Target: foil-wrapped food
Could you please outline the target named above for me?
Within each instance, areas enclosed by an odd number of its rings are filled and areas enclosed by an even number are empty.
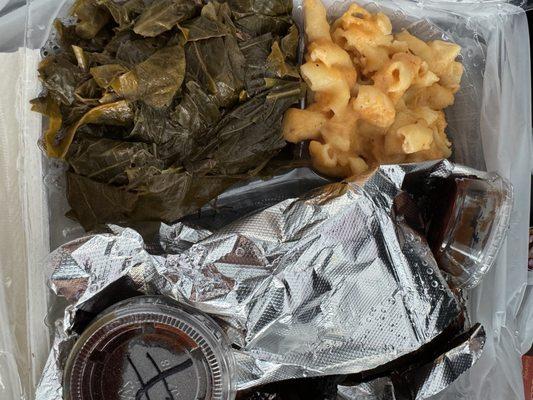
[[[290,183],[295,171],[272,182],[254,183],[266,194],[271,184],[272,195],[255,204],[256,211],[239,218],[239,198],[243,200],[243,212],[248,213],[255,207],[245,200],[246,186],[225,194],[218,205],[217,222],[210,225],[210,213],[170,226],[163,223],[137,229],[109,225],[104,231],[66,244],[50,255],[51,289],[69,304],[58,326],[58,334],[37,393],[37,400],[60,398],[63,392],[63,370],[73,342],[103,310],[121,300],[141,294],[165,296],[214,318],[225,334],[234,368],[233,386],[242,398],[275,398],[283,393],[271,386],[301,385],[309,390],[318,379],[317,387],[326,387],[341,399],[356,399],[361,390],[387,390],[397,398],[423,399],[441,391],[475,363],[481,354],[485,336],[482,326],[470,323],[461,299],[460,288],[477,283],[491,266],[506,230],[513,192],[501,177],[476,171],[445,162],[381,167],[364,181],[326,184],[312,173],[299,171],[300,189],[321,186],[298,196]],[[445,182],[456,185],[458,194],[450,212],[439,215],[436,191]],[[481,257],[455,257],[459,244]],[[442,244],[425,239],[441,229]],[[465,241],[463,225],[468,226],[469,242]],[[316,389],[314,398],[329,398]],[[491,201],[475,201],[480,196],[490,197]],[[441,268],[431,250],[436,249]]]

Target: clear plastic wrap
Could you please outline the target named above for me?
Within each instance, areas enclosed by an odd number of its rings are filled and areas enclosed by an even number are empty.
[[[519,3],[499,1],[464,2],[384,0],[379,2],[380,9],[392,16],[394,28],[407,27],[424,39],[447,38],[463,46],[462,58],[466,71],[464,83],[454,106],[448,111],[449,133],[454,143],[454,161],[479,169],[497,172],[513,184],[515,201],[508,237],[499,254],[496,264],[478,287],[467,294],[472,320],[481,322],[487,330],[487,342],[483,356],[471,371],[435,399],[483,399],[493,400],[523,398],[520,356],[530,347],[533,340],[533,298],[527,285],[528,220],[530,192],[530,175],[532,167],[530,65],[526,15]],[[0,18],[0,50],[12,50],[25,45],[18,53],[0,55],[1,83],[6,85],[0,97],[0,185],[4,207],[14,214],[2,213],[0,268],[0,323],[3,327],[0,334],[0,399],[31,399],[50,345],[50,333],[43,323],[46,312],[46,280],[40,266],[46,252],[83,232],[63,216],[66,209],[60,180],[47,161],[41,161],[36,143],[41,131],[40,117],[28,112],[28,101],[41,90],[35,73],[39,50],[48,38],[54,17],[65,14],[70,0],[29,0],[27,6]],[[352,1],[330,1],[330,11],[333,16]],[[301,8],[296,0],[295,17],[300,18]],[[377,4],[366,1],[358,1],[372,8]],[[24,39],[17,35],[26,25]]]

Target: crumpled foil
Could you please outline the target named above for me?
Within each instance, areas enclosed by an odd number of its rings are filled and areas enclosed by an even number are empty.
[[[55,293],[69,302],[63,322],[64,337],[69,339],[89,319],[118,299],[113,297],[125,288],[132,293],[157,294],[169,296],[216,317],[222,324],[233,344],[236,363],[235,384],[237,389],[245,389],[277,381],[317,376],[355,374],[381,367],[423,348],[464,317],[462,307],[440,271],[424,238],[393,210],[407,174],[450,176],[458,169],[448,162],[406,166],[383,166],[365,182],[328,184],[304,196],[286,199],[255,213],[232,222],[213,232],[181,223],[172,226],[158,224],[142,234],[133,229],[109,225],[107,232],[82,238],[61,247],[50,256],[49,265],[51,271],[50,286]],[[435,359],[432,369],[416,375],[421,394],[441,390],[458,377],[449,370],[462,372],[471,366],[481,354],[483,333],[479,332],[478,346],[469,345],[469,338],[452,355]],[[38,393],[46,393],[45,387],[57,388],[61,366],[57,345],[52,352]],[[36,399],[42,400],[54,398],[45,395]]]
[[[470,368],[479,358],[485,343],[486,335],[484,329],[478,325],[470,330],[465,341],[458,340],[459,343],[430,362],[420,366],[412,367],[407,371],[393,373],[390,377],[379,378],[354,386],[338,386],[338,400],[419,400],[428,398],[440,392]]]

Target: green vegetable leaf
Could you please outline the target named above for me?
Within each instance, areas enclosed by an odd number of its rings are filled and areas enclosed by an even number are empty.
[[[76,99],[75,95],[76,89],[81,83],[87,79],[87,74],[76,65],[66,53],[59,53],[59,54],[47,57],[40,62],[38,69],[40,79],[45,87],[49,90],[51,96],[61,103],[68,105],[72,104]]]
[[[32,111],[38,112],[47,117],[48,117],[48,127],[43,136],[43,145],[49,157],[57,158],[61,156],[56,150],[56,140],[58,133],[62,126],[62,116],[58,102],[49,96],[35,99],[31,101],[32,107]]]
[[[268,33],[240,43],[241,50],[246,60],[245,75],[245,83],[247,92],[250,96],[254,96],[264,90],[266,90],[278,85],[277,80],[292,79],[299,80],[300,76],[296,67],[290,63],[286,61],[286,56],[279,46],[279,42],[274,40],[271,34]]]
[[[235,34],[236,29],[231,18],[231,11],[227,3],[220,3],[213,1],[202,7],[201,16],[192,20],[185,22],[179,26],[188,41],[192,41],[203,40],[215,37],[220,37]]]
[[[285,62],[286,56],[282,51],[280,47],[279,42],[275,41],[272,46],[271,52],[267,59],[267,68],[269,73],[273,76],[279,78],[292,78],[299,79],[300,75],[296,67],[295,66]]]
[[[197,134],[207,131],[221,119],[221,113],[213,97],[205,93],[197,83],[193,81],[189,81],[186,86],[187,90],[182,100],[177,106],[174,113],[173,118],[179,125],[193,134]]]
[[[160,108],[168,107],[181,86],[185,76],[186,63],[185,58],[185,53],[182,45],[174,45],[157,51],[145,61],[135,66],[131,71],[124,74],[114,80],[111,86],[115,92],[130,101],[141,100],[151,107]]]
[[[130,107],[126,101],[120,101],[118,102],[101,105],[91,109],[74,125],[69,128],[65,136],[58,145],[55,145],[54,152],[59,155],[59,158],[64,158],[67,154],[70,146],[78,129],[87,124],[96,124],[116,126],[125,126],[132,123],[133,118],[133,114]]]
[[[231,9],[238,13],[262,14],[269,16],[290,15],[292,12],[292,0],[228,0],[228,4],[230,5]]]
[[[265,77],[267,73],[267,59],[269,55],[272,44],[274,40],[272,34],[268,33],[240,43],[240,48],[246,60],[245,75],[245,84],[246,90],[249,96],[254,96],[258,93],[266,89]]]
[[[293,62],[297,62],[298,58],[298,53],[300,37],[298,28],[294,23],[290,28],[288,34],[283,37],[281,41],[281,48],[287,59]]]
[[[291,0],[107,0],[76,0],[71,10],[77,21],[71,25],[54,21],[61,48],[52,47],[55,54],[43,60],[39,67],[39,74],[46,91],[44,96],[33,101],[33,109],[48,117],[49,123],[42,141],[49,157],[65,158],[69,166],[67,196],[72,209],[71,215],[88,230],[105,223],[133,223],[145,221],[173,222],[196,211],[232,185],[244,179],[292,165],[290,160],[281,156],[271,162],[286,144],[281,135],[281,124],[284,112],[303,97],[304,90],[294,65],[298,57],[299,34],[291,19]]]
[[[134,210],[138,200],[138,195],[115,186],[98,182],[71,172],[67,172],[67,199],[72,209],[71,213],[82,226],[88,231],[103,223],[118,223],[127,221]]]
[[[232,36],[226,36],[191,42],[186,44],[187,73],[187,79],[196,81],[205,91],[215,97],[220,106],[225,107],[229,107],[237,102],[240,94],[244,87],[244,68],[245,60],[240,50],[236,39]]]
[[[193,174],[206,173],[223,175],[256,174],[264,167],[266,163],[286,145],[281,133],[281,125],[284,114],[287,109],[300,101],[304,93],[304,86],[299,82],[288,82],[282,85],[260,94],[235,109],[223,118],[210,135],[213,139],[204,148],[200,148],[191,158],[191,162],[186,164],[188,170]]]
[[[127,170],[133,168],[144,168],[152,166],[160,169],[163,168],[163,163],[154,156],[154,147],[144,143],[140,143],[121,141],[104,138],[95,138],[84,136],[77,138],[71,146],[67,158],[68,162],[75,173],[92,179],[100,182],[118,185],[128,185],[128,181]]]
[[[104,6],[108,10],[115,21],[118,25],[119,30],[123,30],[131,28],[133,24],[136,17],[142,13],[145,7],[145,2],[142,0],[128,0],[122,3],[119,3],[115,0],[96,0],[98,4]]]
[[[102,90],[97,84],[94,79],[89,79],[80,85],[75,91],[76,101],[87,104],[95,106],[99,105],[99,100],[102,95]]]
[[[133,31],[140,35],[148,37],[155,37],[162,33],[171,29],[179,23],[195,16],[200,10],[201,0],[159,0],[154,2],[144,10],[135,23]]]
[[[76,31],[76,25],[65,25],[59,20],[54,20],[54,26],[60,43],[65,51],[73,45],[80,47],[86,52],[101,52],[109,41],[111,40],[113,32],[109,24],[101,29],[96,37],[89,39],[82,38]]]
[[[172,115],[173,109],[156,109],[140,102],[136,105],[135,116],[135,124],[133,129],[130,134],[125,137],[128,139],[157,145],[157,157],[163,161],[165,167],[169,167],[174,164],[178,163],[192,151],[193,143],[192,132],[180,126],[174,119]]]
[[[274,35],[281,36],[285,34],[292,24],[292,20],[288,15],[280,16],[271,16],[260,14],[254,14],[250,15],[246,15],[238,18],[235,22],[236,27],[238,28],[249,37],[254,37],[262,35],[266,33],[271,33]]]
[[[94,67],[90,69],[90,73],[95,81],[101,88],[105,89],[109,88],[112,82],[117,78],[127,72],[127,69],[121,65],[117,64],[108,64],[110,65],[105,65]]]
[[[117,61],[122,64],[132,67],[145,61],[160,49],[166,47],[168,37],[160,36],[156,38],[139,38],[127,31],[127,33],[117,35],[115,44],[112,40],[108,45],[106,50],[115,54]]]
[[[95,0],[76,0],[72,8],[72,14],[78,18],[78,22],[75,29],[77,34],[84,39],[93,39],[105,25],[109,22],[110,16],[107,10],[99,6]]]
[[[238,182],[240,178],[219,176],[194,176],[185,172],[181,172],[174,170],[159,171],[147,179],[142,189],[138,191],[99,182],[71,172],[67,173],[67,196],[72,209],[71,213],[87,231],[106,223],[128,223],[142,221],[163,221],[171,224],[184,216],[195,212],[229,187]]]
[[[213,176],[194,176],[187,172],[165,171],[148,179],[144,188],[139,194],[139,200],[132,219],[139,221],[146,221],[161,220],[168,223],[174,222],[180,218],[195,212],[210,201],[215,198],[230,186],[241,180],[235,177]]]

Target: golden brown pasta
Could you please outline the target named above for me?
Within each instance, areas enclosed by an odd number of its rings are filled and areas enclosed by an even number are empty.
[[[304,0],[304,13],[305,33],[309,42],[313,42],[320,39],[331,40],[329,24],[327,20],[327,13],[325,8],[320,0]]]
[[[331,41],[321,39],[311,43],[308,48],[308,60],[311,62],[321,62],[329,68],[336,68],[342,73],[350,89],[353,90],[357,82],[357,72],[350,56],[347,51]]]
[[[309,62],[301,66],[301,73],[311,90],[317,93],[322,93],[322,103],[329,106],[329,109],[336,114],[342,113],[346,108],[351,97],[349,84],[340,70],[333,68],[329,68],[319,60],[318,62]]]
[[[380,128],[388,128],[394,121],[396,115],[396,111],[393,103],[389,97],[382,91],[375,86],[365,85],[360,85],[358,95],[353,105],[354,109],[362,119]]]
[[[349,110],[346,110],[343,114],[335,116],[324,125],[321,129],[322,136],[325,142],[331,145],[334,150],[341,152],[348,152],[357,147],[357,141],[355,141],[357,121],[357,116]]]
[[[373,14],[356,4],[351,5],[347,11],[330,26],[327,21],[326,10],[319,0],[304,0],[307,46],[306,62],[301,68],[301,74],[313,93],[313,101],[306,110],[288,110],[284,120],[283,131],[284,138],[291,142],[310,140],[309,150],[315,169],[325,175],[344,178],[366,174],[380,164],[422,161],[450,157],[451,143],[446,135],[446,120],[443,110],[454,103],[454,94],[459,90],[464,67],[456,60],[461,48],[455,44],[438,40],[426,42],[405,31],[392,35],[392,26],[388,17],[381,13]]]
[[[323,126],[327,123],[328,119],[325,114],[315,111],[296,109],[293,108],[288,110],[285,115],[282,129],[285,140],[292,143],[297,143],[302,141],[320,139],[321,135],[320,131]]]
[[[388,154],[411,154],[430,149],[433,142],[433,130],[422,120],[416,122],[418,123],[406,125],[394,131],[387,133],[385,140],[385,149]]]

